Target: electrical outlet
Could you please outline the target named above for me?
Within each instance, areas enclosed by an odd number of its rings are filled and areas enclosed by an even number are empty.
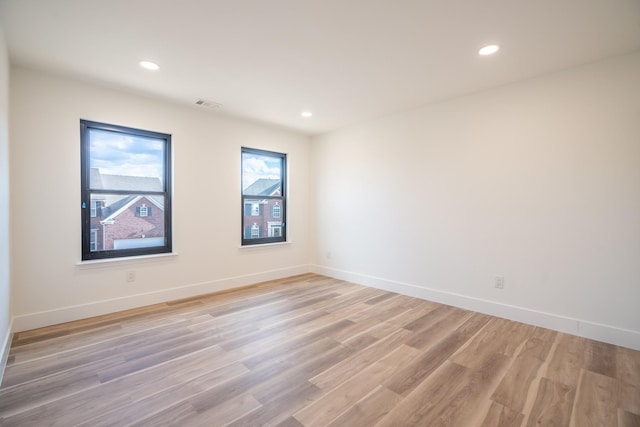
[[[326,259],[331,259],[332,255],[330,251],[327,251],[326,254]]]
[[[495,278],[494,287],[498,289],[504,289],[505,281],[504,276],[495,276]]]
[[[126,278],[127,282],[134,282],[136,279],[136,272],[132,270],[133,271],[127,271],[126,274]]]

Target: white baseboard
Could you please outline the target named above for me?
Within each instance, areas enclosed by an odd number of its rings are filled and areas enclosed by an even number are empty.
[[[317,265],[311,267],[312,272],[355,283],[401,294],[457,307],[562,332],[616,345],[640,351],[640,331],[629,330],[569,317],[496,302],[400,282],[370,276],[343,270]]]
[[[12,334],[13,328],[13,322],[10,322],[8,330],[6,336],[2,338],[2,345],[0,348],[0,386],[2,383],[3,377],[8,359],[12,337],[13,333]]]
[[[52,310],[15,316],[8,336],[4,338],[0,362],[0,382],[7,358],[12,333],[81,319],[154,304],[201,295],[310,272],[427,300],[458,307],[579,336],[633,349],[640,350],[640,332],[569,317],[496,302],[366,275],[317,265],[303,265],[248,275],[239,276],[153,292],[106,300]]]
[[[128,296],[57,309],[15,316],[13,320],[13,332],[18,332],[67,322],[149,305],[221,291],[225,290],[306,273],[311,272],[309,264],[253,274],[222,279],[147,293]]]

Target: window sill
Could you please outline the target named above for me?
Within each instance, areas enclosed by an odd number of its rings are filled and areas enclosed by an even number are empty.
[[[175,257],[179,254],[176,252],[170,252],[172,253],[167,253],[147,255],[128,257],[103,259],[79,261],[75,264],[79,268],[105,267],[111,265],[125,265],[131,263],[149,262],[164,258]]]
[[[289,245],[293,242],[289,241],[285,241],[287,242],[267,243],[263,244],[247,245],[242,246],[244,245],[239,246],[239,249],[256,249],[268,247],[281,246]]]

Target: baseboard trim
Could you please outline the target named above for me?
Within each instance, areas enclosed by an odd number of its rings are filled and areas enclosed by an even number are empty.
[[[13,320],[13,332],[18,332],[67,322],[149,305],[221,291],[306,273],[311,271],[310,265],[296,266],[253,274],[220,279],[206,282],[178,287],[147,293],[134,295],[61,308],[57,309],[15,316]]]
[[[0,386],[2,383],[4,374],[9,355],[12,338],[13,332],[13,321],[11,321],[6,335],[3,339],[2,343],[2,347],[0,347]]]
[[[525,323],[620,346],[640,351],[640,332],[624,329],[560,315],[496,302],[400,282],[380,278],[314,264],[311,269],[312,272],[342,280],[431,301]]]

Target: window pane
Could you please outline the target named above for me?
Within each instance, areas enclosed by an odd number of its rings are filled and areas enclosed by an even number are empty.
[[[165,140],[96,129],[89,129],[89,143],[90,189],[99,190],[157,191],[163,191]]]
[[[91,217],[91,230],[96,232],[92,238],[90,251],[122,250],[126,249],[156,247],[165,245],[164,196],[141,194],[120,195],[110,194],[95,194],[90,195],[91,205],[95,207],[96,215]]]
[[[282,231],[283,225],[281,215],[281,211],[273,208],[276,206],[281,207],[283,202],[281,198],[255,199],[245,198],[244,202],[243,231],[243,238],[248,239],[280,237],[284,236]]]
[[[84,120],[80,120],[81,132],[82,234],[82,260],[88,260],[168,253],[172,251],[171,220],[171,135],[162,133]]]
[[[242,187],[244,195],[257,196],[277,196],[282,195],[282,183],[281,185],[283,166],[283,161],[282,157],[275,157],[247,152],[242,152]]]
[[[286,220],[286,190],[287,186],[286,169],[287,154],[251,148],[242,148],[241,152],[242,208],[242,245],[249,245],[273,243],[286,241],[286,230],[284,221]]]

